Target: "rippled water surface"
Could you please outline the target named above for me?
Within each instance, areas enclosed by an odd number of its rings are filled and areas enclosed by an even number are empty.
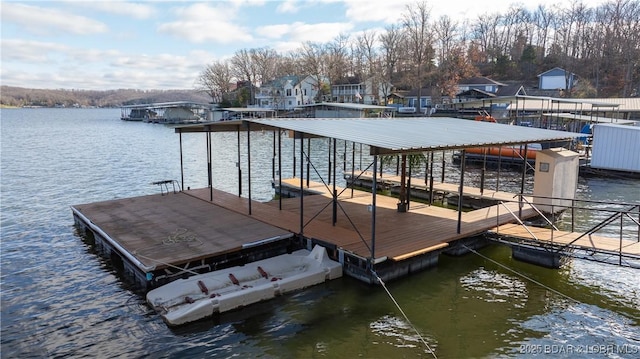
[[[289,358],[432,358],[431,348],[438,358],[527,357],[538,353],[569,357],[640,357],[640,287],[637,270],[578,260],[559,270],[550,270],[511,260],[509,248],[495,245],[462,257],[441,256],[438,266],[387,285],[410,321],[406,320],[382,288],[367,286],[347,277],[241,310],[171,330],[145,303],[142,295],[124,283],[108,262],[97,256],[75,231],[70,205],[157,193],[153,181],[180,178],[179,136],[167,126],[119,121],[118,109],[3,109],[1,113],[1,354],[3,358],[81,357],[222,358],[234,357]],[[639,181],[589,179],[580,181],[579,196],[590,199],[640,202]],[[252,194],[255,200],[271,198],[271,133],[253,135],[252,148],[267,148],[252,154]],[[185,186],[206,187],[206,147],[203,135],[183,135]],[[233,192],[237,191],[235,172],[237,138],[233,135],[214,136],[214,168],[232,169],[216,173],[215,186]],[[327,151],[327,144],[314,144],[314,153]],[[292,163],[285,162],[282,174],[292,171]],[[283,158],[292,152],[290,143],[284,147]],[[475,181],[472,169],[467,180]]]

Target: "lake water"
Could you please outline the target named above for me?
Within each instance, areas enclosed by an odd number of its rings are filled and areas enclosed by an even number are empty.
[[[171,330],[146,304],[143,295],[123,281],[106,260],[96,255],[75,231],[70,205],[158,193],[153,181],[180,178],[179,136],[168,126],[120,121],[118,109],[1,109],[1,354],[3,358],[96,357],[169,358],[201,357],[314,358],[433,358],[421,336],[438,358],[528,357],[539,353],[567,357],[640,358],[640,270],[575,259],[561,270],[546,269],[512,260],[509,248],[497,245],[460,257],[441,256],[437,267],[388,284],[388,288],[412,323],[408,323],[381,287],[366,285],[347,277],[238,311]],[[640,202],[640,181],[582,178],[578,194],[583,198]],[[252,153],[252,198],[267,199],[271,197],[271,133],[251,135],[252,148],[267,147],[266,153]],[[233,192],[237,191],[235,134],[214,137],[214,168],[232,169],[217,172],[214,186]],[[185,186],[206,187],[206,148],[203,135],[183,135]],[[283,175],[291,170],[291,164],[284,162]]]

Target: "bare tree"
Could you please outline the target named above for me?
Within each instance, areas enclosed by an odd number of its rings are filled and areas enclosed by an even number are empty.
[[[382,62],[384,77],[389,83],[395,83],[396,77],[394,76],[397,72],[397,65],[402,57],[402,53],[401,49],[403,48],[404,40],[402,29],[395,25],[390,25],[385,32],[380,35],[379,40],[381,44]]]
[[[349,60],[348,52],[349,42],[349,36],[345,34],[340,34],[324,47],[324,54],[326,73],[326,77],[329,87],[333,84],[347,77],[347,72]]]
[[[414,85],[417,90],[417,111],[421,113],[421,92],[425,78],[425,74],[430,67],[434,54],[432,43],[433,41],[429,23],[430,11],[426,2],[420,2],[413,6],[407,5],[406,10],[402,17],[403,24],[408,41],[409,49],[409,53],[415,73],[415,78]]]
[[[196,81],[198,89],[207,93],[211,98],[212,102],[217,103],[221,102],[226,94],[231,91],[231,86],[233,78],[232,72],[228,62],[226,61],[215,61],[203,70]]]
[[[322,100],[322,96],[326,94],[326,89],[323,89],[323,79],[327,78],[326,58],[327,56],[326,48],[320,43],[309,42],[305,42],[298,51],[298,56],[301,72],[312,76],[316,82],[315,86],[317,87],[318,91],[315,100],[318,102]]]
[[[256,77],[254,80],[256,85],[259,86],[263,83],[272,80],[276,78],[278,73],[278,67],[280,63],[280,55],[275,50],[268,48],[250,49],[251,60],[256,69]]]

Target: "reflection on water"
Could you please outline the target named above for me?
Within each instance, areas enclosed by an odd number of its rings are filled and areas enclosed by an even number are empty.
[[[2,110],[1,127],[1,299],[2,303],[1,332],[2,357],[79,357],[83,356],[177,358],[189,357],[334,358],[428,358],[432,356],[383,290],[345,278],[172,330],[144,303],[144,297],[123,283],[108,261],[99,257],[76,235],[69,205],[158,193],[153,181],[180,178],[179,138],[172,129],[163,126],[119,121],[119,110],[26,109]],[[563,270],[551,270],[513,261],[507,247],[493,246],[482,249],[481,254],[547,286],[540,286],[474,254],[457,257],[441,256],[439,266],[388,284],[389,290],[422,336],[440,358],[515,356],[530,357],[520,349],[540,345],[617,345],[638,346],[640,326],[640,293],[637,270],[575,260]],[[267,200],[274,194],[271,186],[272,134],[252,134],[252,197]],[[236,174],[237,138],[232,135],[214,136],[214,186],[236,193],[238,185]],[[206,186],[206,146],[203,134],[183,135],[185,185],[193,188]],[[581,197],[599,200],[625,198],[637,187],[637,182],[588,181],[580,181]],[[312,153],[328,158],[327,142],[312,143]],[[290,138],[283,139],[283,158],[293,152]],[[292,161],[283,161],[283,176],[292,174]],[[577,300],[577,303],[552,292],[549,287]],[[317,164],[319,173],[327,172],[327,162]],[[519,188],[519,173],[514,173],[513,187]],[[479,177],[471,173],[466,179],[473,182]],[[504,177],[501,186],[513,182]],[[264,144],[268,151],[257,151]]]

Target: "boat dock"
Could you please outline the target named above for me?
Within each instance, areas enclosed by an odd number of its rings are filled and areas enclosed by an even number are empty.
[[[206,121],[212,105],[187,101],[176,101],[172,102],[164,102],[121,106],[121,119],[125,121],[138,121],[150,123],[173,124],[182,124],[197,123]]]
[[[193,272],[203,272],[257,260],[292,250],[320,244],[327,248],[331,258],[344,263],[346,273],[356,277],[369,278],[364,272],[371,249],[367,238],[371,237],[370,216],[370,192],[339,189],[343,194],[339,196],[339,211],[334,221],[330,205],[332,197],[322,184],[313,182],[304,189],[318,195],[305,195],[303,212],[311,214],[305,216],[304,234],[300,236],[299,198],[288,198],[264,203],[253,201],[248,215],[249,199],[213,189],[213,200],[210,200],[211,188],[204,188],[72,206],[76,224],[92,237],[99,251],[122,265],[125,273],[139,284],[154,287]],[[414,202],[408,214],[396,211],[397,198],[378,195],[376,254],[378,274],[388,279],[404,276],[421,268],[416,259],[428,266],[437,262],[437,255],[446,250],[458,240],[477,236],[496,226],[515,221],[509,211],[497,205],[462,213],[462,224],[458,233],[458,211]],[[296,187],[300,180],[293,178],[282,181],[283,186]],[[538,215],[530,207],[522,214],[526,218]],[[508,204],[512,211],[518,211],[518,202]]]
[[[485,244],[484,234],[491,229],[541,215],[526,198],[510,193],[464,187],[464,164],[462,164],[459,184],[429,183],[441,192],[457,196],[455,209],[438,206],[426,201],[412,201],[402,186],[399,198],[384,194],[379,185],[377,165],[382,156],[406,156],[416,153],[461,149],[473,146],[490,146],[565,140],[581,134],[446,118],[376,119],[250,119],[183,126],[175,129],[180,137],[189,134],[204,134],[207,154],[214,156],[216,151],[231,151],[212,147],[212,134],[218,132],[238,132],[237,152],[239,161],[245,148],[247,172],[237,171],[238,184],[247,183],[248,193],[226,193],[213,188],[212,178],[218,169],[213,169],[210,160],[204,175],[210,179],[206,188],[184,190],[184,173],[178,191],[163,191],[156,195],[72,206],[74,218],[79,228],[95,241],[97,247],[145,287],[153,287],[182,276],[238,265],[321,244],[332,259],[341,263],[345,274],[370,284],[400,278],[436,264],[440,253],[461,254]],[[251,190],[251,141],[252,133],[273,133],[272,179],[275,189],[275,199],[265,202],[253,201]],[[369,151],[370,191],[336,187],[336,138],[345,142],[343,158],[355,158],[355,144],[366,145]],[[324,138],[330,144],[328,176],[320,175],[322,183],[311,181],[310,167],[315,162],[327,160],[326,155],[311,157],[309,141]],[[283,141],[293,141],[293,171],[283,179],[281,148]],[[491,202],[475,207],[466,205],[474,196]],[[284,189],[298,197],[285,198]],[[382,179],[396,181],[394,177],[385,174]],[[551,167],[550,174],[564,169]]]

